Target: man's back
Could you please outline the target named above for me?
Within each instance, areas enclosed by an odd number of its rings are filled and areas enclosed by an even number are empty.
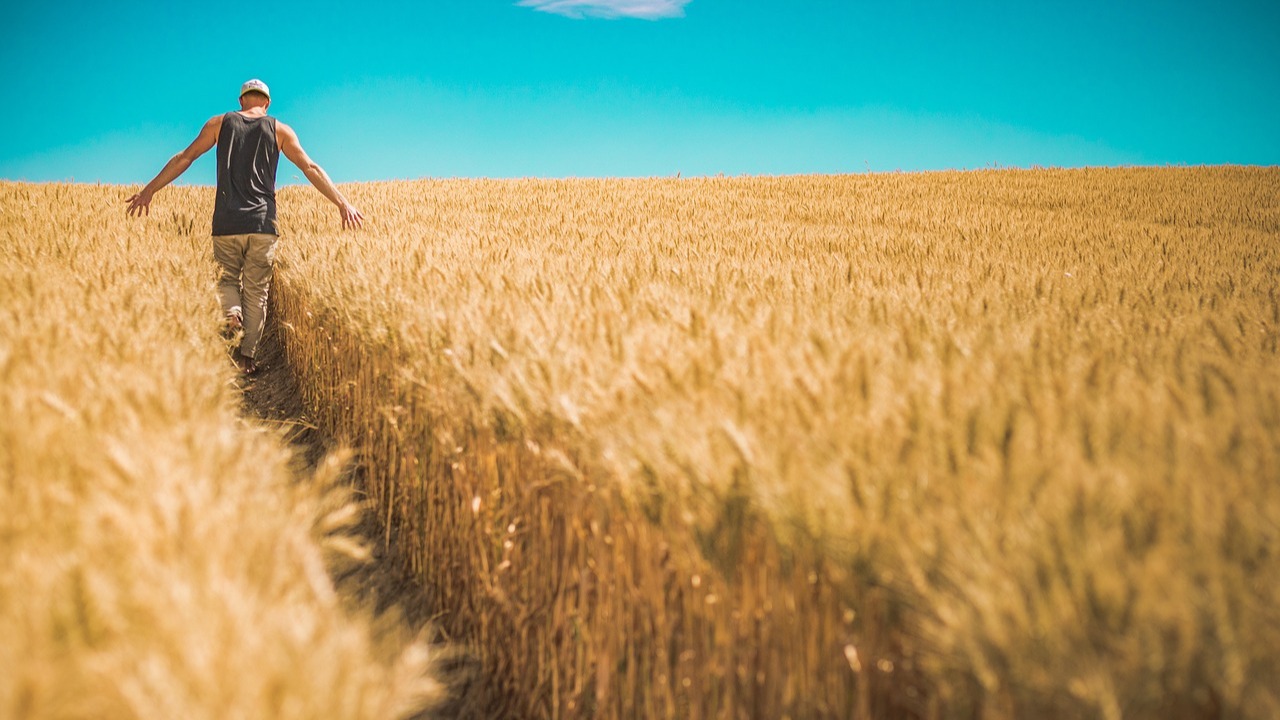
[[[263,113],[228,112],[222,116],[217,142],[217,192],[213,216],[212,235],[217,236],[253,233],[278,234],[276,218],[275,181],[280,151],[276,119]]]

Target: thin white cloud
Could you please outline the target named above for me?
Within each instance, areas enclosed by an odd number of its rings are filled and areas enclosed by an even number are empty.
[[[557,14],[576,19],[591,17],[611,19],[625,17],[652,20],[684,16],[684,7],[692,0],[519,0],[516,5],[530,7],[539,11]]]

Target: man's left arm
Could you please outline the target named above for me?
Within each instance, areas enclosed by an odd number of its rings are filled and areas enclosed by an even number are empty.
[[[177,178],[190,167],[192,163],[216,144],[221,124],[221,116],[215,116],[206,122],[196,139],[185,149],[172,157],[153,180],[148,183],[142,190],[127,199],[127,213],[131,216],[149,214],[149,205],[155,193]]]
[[[281,152],[300,169],[317,190],[338,207],[343,229],[349,228],[358,229],[362,227],[363,217],[362,213],[346,199],[333,183],[327,174],[302,148],[296,134],[291,127],[282,122],[277,122],[277,137]]]

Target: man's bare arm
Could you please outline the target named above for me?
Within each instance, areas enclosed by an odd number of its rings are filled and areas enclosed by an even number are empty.
[[[318,191],[337,206],[340,212],[342,227],[358,228],[362,226],[363,217],[359,210],[349,203],[336,187],[322,168],[306,154],[302,148],[295,132],[287,125],[277,120],[277,139],[280,149],[291,162],[299,168]]]
[[[189,168],[192,163],[216,144],[221,124],[221,116],[215,116],[206,122],[197,137],[189,146],[172,157],[153,180],[148,183],[143,189],[126,200],[128,204],[127,213],[131,216],[149,214],[149,206],[154,194],[177,178]]]

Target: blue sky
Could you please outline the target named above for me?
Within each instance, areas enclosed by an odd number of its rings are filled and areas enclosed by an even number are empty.
[[[7,4],[0,27],[0,61],[10,106],[0,116],[0,178],[144,183],[214,115],[234,108],[240,82],[260,76],[274,91],[271,112],[296,128],[305,148],[338,182],[422,177],[633,176],[824,173],[1043,165],[1280,164],[1280,3],[1229,0],[1219,3],[1108,1],[986,2],[802,0],[451,0],[273,3],[71,2]],[[210,152],[179,182],[211,185],[214,171]],[[299,172],[282,160],[280,180],[292,183]]]

